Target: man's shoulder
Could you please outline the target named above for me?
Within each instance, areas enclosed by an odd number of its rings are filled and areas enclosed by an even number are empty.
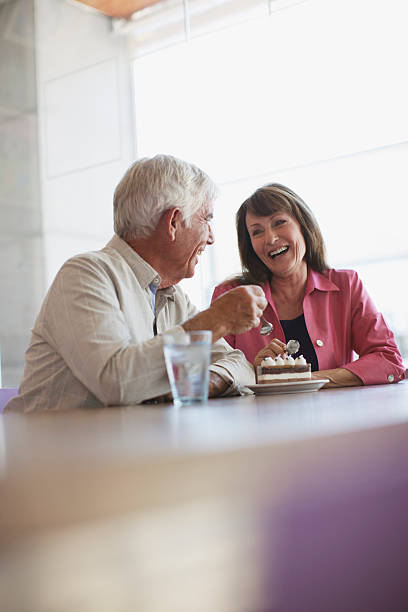
[[[90,269],[93,267],[106,268],[126,265],[126,259],[122,253],[110,242],[100,249],[76,254],[71,257],[62,265],[61,270],[73,267],[77,268]]]
[[[107,246],[97,250],[80,253],[74,255],[65,261],[59,269],[50,285],[46,298],[46,302],[53,296],[68,292],[76,292],[86,287],[103,284],[114,285],[128,278],[135,278],[125,259],[116,249],[109,248],[109,243]]]
[[[102,250],[98,251],[90,251],[74,255],[64,262],[56,276],[56,280],[62,277],[72,274],[83,273],[83,274],[106,270],[107,270],[115,266],[115,256]],[[118,265],[120,259],[118,256],[116,265]]]

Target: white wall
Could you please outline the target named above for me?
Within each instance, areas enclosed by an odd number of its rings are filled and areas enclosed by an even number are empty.
[[[109,18],[94,12],[88,12],[63,0],[15,0],[0,5],[0,342],[2,354],[2,386],[18,386],[23,371],[24,355],[32,327],[45,293],[62,263],[73,254],[102,247],[113,234],[112,196],[115,185],[134,158],[133,142],[132,83],[126,40],[112,34]]]
[[[2,355],[0,365],[3,386],[15,386],[20,379],[24,352],[28,341],[29,331],[38,310],[43,291],[42,231],[38,168],[37,117],[34,41],[34,19],[33,0],[16,0],[5,4],[0,4],[0,348]]]
[[[50,284],[62,263],[73,254],[103,247],[112,235],[112,197],[114,188],[127,167],[134,160],[131,76],[126,41],[113,35],[109,18],[94,12],[87,12],[62,0],[36,0],[36,36],[37,78],[40,137],[40,177],[41,183],[46,285]]]

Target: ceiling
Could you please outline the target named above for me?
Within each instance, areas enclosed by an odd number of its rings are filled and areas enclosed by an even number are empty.
[[[76,1],[91,7],[111,17],[129,18],[134,13],[142,9],[157,3],[161,0],[76,0]]]

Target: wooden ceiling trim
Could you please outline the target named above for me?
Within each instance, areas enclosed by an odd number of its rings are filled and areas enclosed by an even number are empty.
[[[159,2],[161,0],[75,0],[89,6],[111,17],[122,18],[129,18],[134,13],[149,6],[153,5]]]

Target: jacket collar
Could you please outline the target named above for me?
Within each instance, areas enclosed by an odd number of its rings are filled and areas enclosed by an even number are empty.
[[[329,270],[319,273],[315,271],[308,267],[308,274],[305,292],[305,295],[309,295],[311,293],[315,290],[327,292],[332,291],[339,291],[339,288],[328,276],[330,272]]]
[[[307,279],[305,292],[305,296],[311,294],[315,290],[324,292],[335,291],[340,291],[339,287],[332,281],[328,277],[330,273],[330,269],[321,273],[316,272],[309,267]],[[274,306],[274,302],[272,296],[269,282],[266,282],[263,288],[265,293],[265,296],[270,304]]]

